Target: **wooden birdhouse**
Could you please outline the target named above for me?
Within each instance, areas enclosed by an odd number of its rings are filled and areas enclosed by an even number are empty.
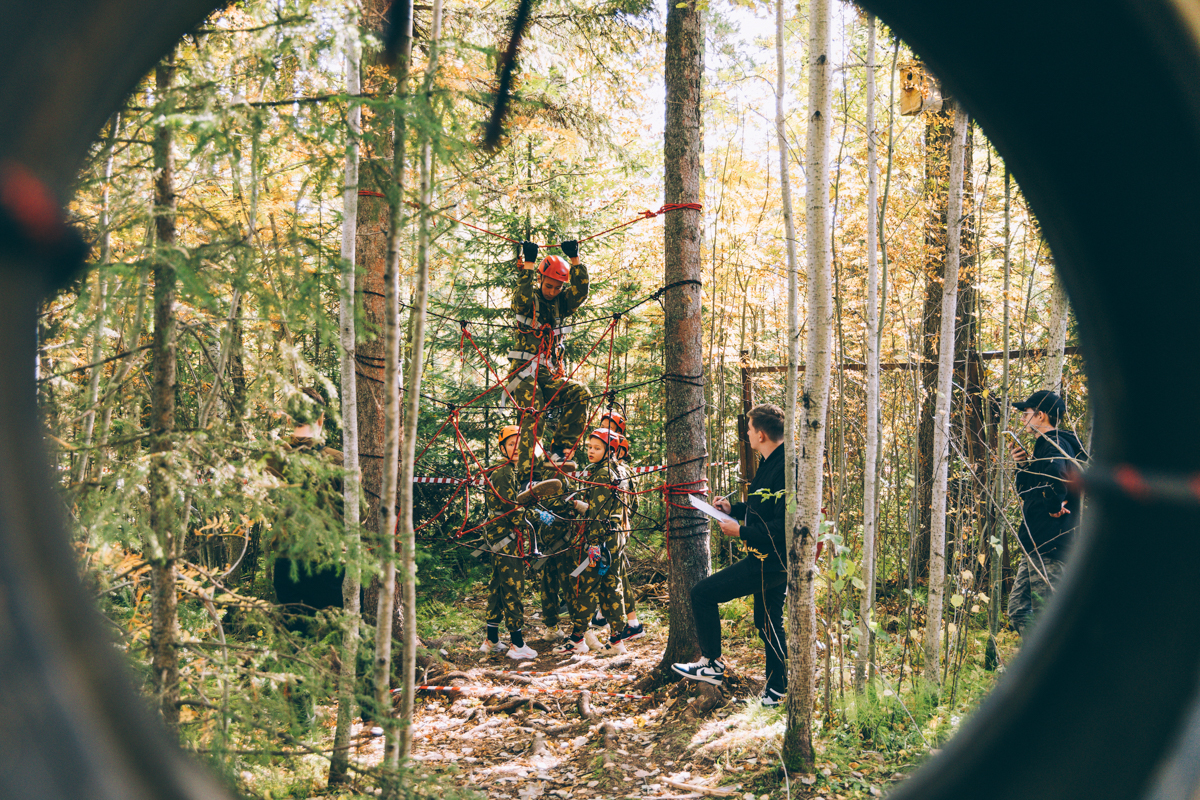
[[[901,84],[900,105],[900,112],[902,116],[914,116],[921,113],[924,97],[925,75],[919,64],[909,64],[902,67],[900,71]]]

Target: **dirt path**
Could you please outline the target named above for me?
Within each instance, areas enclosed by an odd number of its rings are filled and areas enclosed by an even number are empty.
[[[527,633],[528,643],[540,654],[535,660],[518,662],[477,652],[478,642],[461,636],[435,641],[446,661],[421,677],[422,683],[452,689],[419,692],[414,718],[414,757],[426,770],[495,798],[580,797],[698,798],[704,796],[785,796],[771,753],[782,727],[782,714],[742,700],[756,697],[761,686],[762,655],[735,641],[725,654],[735,674],[722,693],[698,683],[673,682],[643,697],[629,697],[634,683],[657,667],[667,637],[662,625],[647,623],[647,635],[628,644],[629,654],[612,657],[553,654],[549,631],[542,626]],[[361,763],[375,765],[382,759],[383,740],[374,738],[356,753]],[[745,664],[745,676],[738,677],[738,664]]]

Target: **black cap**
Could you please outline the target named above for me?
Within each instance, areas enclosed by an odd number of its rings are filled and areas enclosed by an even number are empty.
[[[1057,425],[1059,421],[1066,413],[1066,405],[1062,398],[1054,392],[1047,390],[1037,390],[1026,401],[1013,403],[1014,408],[1021,410],[1032,409],[1046,413],[1051,423]]]

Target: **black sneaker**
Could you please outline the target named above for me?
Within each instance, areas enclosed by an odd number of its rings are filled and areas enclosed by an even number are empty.
[[[606,626],[608,623],[606,619],[598,609],[589,625],[599,628]]]
[[[701,658],[699,661],[687,663],[678,663],[672,664],[672,669],[678,674],[687,679],[705,682],[718,686],[722,685],[725,668],[724,664],[718,659]]]
[[[613,644],[638,638],[644,635],[644,627],[641,623],[634,627],[626,624],[625,628],[618,633],[612,636],[610,640]]]
[[[786,696],[786,691],[781,691],[768,687],[764,691],[760,698],[762,706],[770,708],[778,707],[783,704]]]
[[[570,636],[560,644],[554,647],[551,652],[555,654],[563,655],[582,654],[589,652],[589,646],[586,644],[584,636]]]

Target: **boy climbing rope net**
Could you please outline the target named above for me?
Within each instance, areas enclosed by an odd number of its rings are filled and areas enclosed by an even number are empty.
[[[552,460],[560,463],[569,460],[575,443],[585,430],[587,391],[582,385],[565,377],[563,345],[564,319],[577,311],[589,295],[589,272],[578,256],[578,241],[566,240],[559,245],[566,258],[548,255],[538,266],[538,245],[528,241],[521,243],[522,255],[516,288],[513,293],[511,306],[516,327],[514,347],[509,352],[510,366],[506,391],[518,408],[520,433],[517,448],[517,473],[525,480],[533,480],[535,450],[544,413],[555,406],[560,409],[561,419],[546,447]]]

